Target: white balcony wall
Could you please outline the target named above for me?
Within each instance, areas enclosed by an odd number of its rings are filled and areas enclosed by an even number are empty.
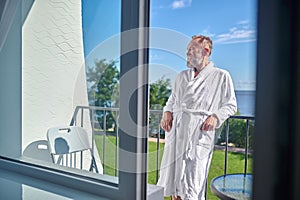
[[[69,125],[72,116],[76,106],[81,105],[88,105],[85,69],[82,33],[81,0],[74,0],[70,1],[60,0],[35,0],[22,27],[22,108],[22,148],[23,150],[31,143],[38,140],[45,140],[48,128],[63,125]],[[84,120],[84,126],[88,131],[92,139],[91,129],[89,120]],[[100,171],[102,171],[99,156],[95,147],[95,155]],[[88,119],[88,113],[85,113],[85,119]]]

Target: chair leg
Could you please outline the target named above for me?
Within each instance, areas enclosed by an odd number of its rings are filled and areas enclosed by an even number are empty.
[[[99,173],[96,163],[94,156],[92,156],[91,164],[90,167],[89,171],[93,171],[94,168],[97,174],[98,173]]]

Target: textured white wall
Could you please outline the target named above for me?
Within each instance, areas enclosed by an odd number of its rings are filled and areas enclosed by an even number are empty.
[[[23,41],[23,49],[22,84],[23,95],[22,99],[23,105],[23,150],[29,144],[37,140],[45,140],[48,128],[63,125],[69,124],[75,108],[78,105],[88,105],[83,48],[81,12],[81,0],[35,0],[33,5],[23,25],[22,35]],[[90,121],[85,121],[87,126]],[[90,136],[91,138],[91,133],[89,128]]]

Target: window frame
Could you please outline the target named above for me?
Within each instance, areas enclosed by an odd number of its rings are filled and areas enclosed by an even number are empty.
[[[0,53],[0,62],[5,64],[0,69],[1,81],[0,90],[2,94],[7,94],[1,100],[0,109],[2,110],[0,116],[4,118],[6,123],[1,123],[0,130],[0,168],[7,170],[69,187],[112,199],[147,199],[147,144],[148,108],[148,50],[149,4],[149,0],[122,0],[121,7],[121,74],[122,79],[120,82],[120,149],[126,151],[120,151],[119,170],[119,184],[112,183],[106,180],[95,179],[86,177],[54,168],[31,163],[24,161],[21,156],[22,152],[22,88],[22,25],[25,17],[23,7],[26,3],[21,0],[15,0],[19,2],[14,5],[16,10],[15,16],[11,20],[12,26],[8,33],[9,37],[3,41],[3,47],[4,51]],[[131,30],[136,30],[133,35],[130,35],[130,45],[137,48],[128,53],[122,54],[127,48],[127,44],[128,35],[122,33]],[[125,99],[127,89],[136,91],[130,101]],[[125,120],[129,118],[135,119],[136,127],[129,127]],[[133,69],[135,76],[130,76],[130,79],[124,74]],[[129,136],[124,130],[134,130]],[[123,152],[129,152],[132,156],[126,157],[128,154]],[[129,112],[121,112],[129,109]],[[11,145],[11,141],[14,141],[14,145]],[[145,83],[141,88],[141,83]],[[130,168],[130,172],[126,169]]]
[[[300,14],[300,4],[298,0],[282,1],[264,0],[266,1],[258,1],[258,26],[257,61],[256,118],[256,122],[254,140],[254,173],[252,199],[295,199],[299,198],[300,192],[300,175],[299,170],[300,164],[299,147],[300,139],[299,134],[300,94],[299,90],[300,80],[299,81],[300,73],[300,33],[299,28]]]

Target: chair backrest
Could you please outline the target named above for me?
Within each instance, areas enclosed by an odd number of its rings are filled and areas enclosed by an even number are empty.
[[[29,157],[30,158],[37,159],[43,161],[52,162],[52,160],[48,145],[49,145],[47,140],[36,140],[31,143],[25,148],[23,152],[23,156]]]
[[[48,129],[47,136],[49,147],[50,152],[54,163],[66,166],[75,168],[84,169],[84,160],[88,160],[83,157],[89,156],[88,162],[90,162],[88,171],[93,171],[93,169],[98,173],[97,165],[96,164],[93,153],[92,148],[89,141],[87,133],[82,127],[74,126],[68,126],[60,127],[56,127]]]

